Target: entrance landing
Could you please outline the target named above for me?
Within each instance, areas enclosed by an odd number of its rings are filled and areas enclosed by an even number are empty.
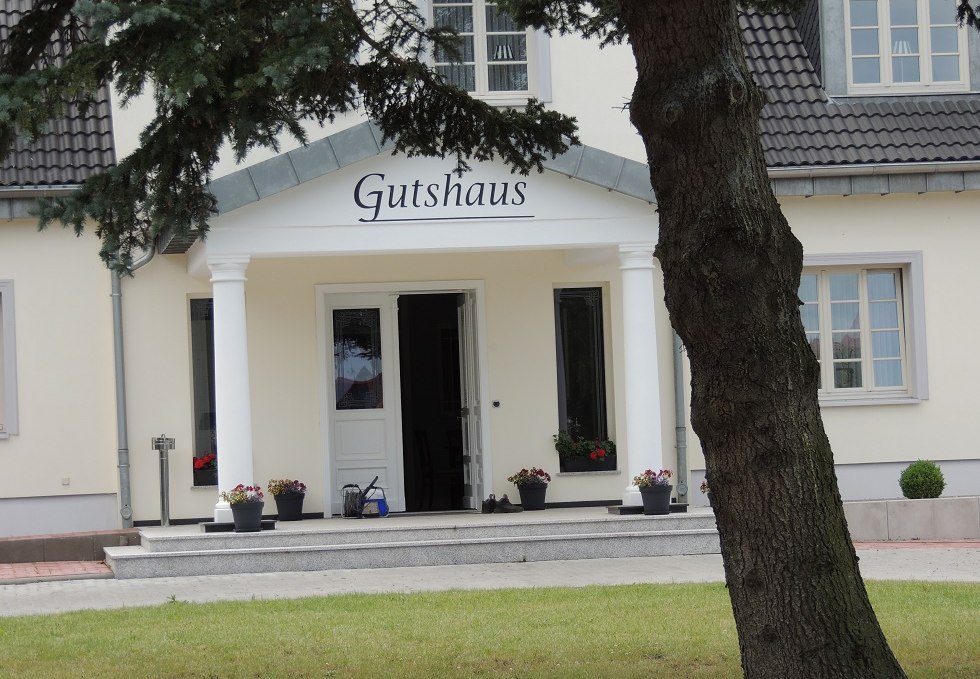
[[[257,533],[204,533],[200,526],[149,527],[141,529],[141,546],[106,548],[106,561],[117,578],[322,570],[495,563],[716,553],[720,550],[712,512],[705,510],[662,516],[611,516],[604,507],[547,509],[543,511],[508,514],[453,513],[414,515],[393,515],[383,518],[348,519],[336,518],[277,523],[276,530]]]

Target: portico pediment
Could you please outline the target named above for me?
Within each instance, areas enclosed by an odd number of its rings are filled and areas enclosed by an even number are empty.
[[[380,253],[463,250],[594,247],[629,242],[656,240],[656,214],[651,202],[570,176],[557,169],[521,176],[498,162],[472,162],[472,170],[457,176],[454,161],[435,158],[409,157],[379,151],[343,166],[336,160],[332,169],[302,180],[303,165],[287,154],[214,183],[213,189],[221,205],[221,214],[213,219],[205,246],[209,256],[229,254],[274,255]],[[619,158],[619,176],[627,161]],[[311,146],[301,150],[309,155]]]

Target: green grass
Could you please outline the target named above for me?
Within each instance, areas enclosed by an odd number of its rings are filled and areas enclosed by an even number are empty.
[[[402,677],[618,677],[702,677],[727,678],[740,676],[736,634],[727,594],[723,585],[654,585],[381,595],[353,595],[297,600],[192,604],[177,602],[151,608],[0,619],[0,677],[212,678],[305,677],[395,678]],[[980,614],[980,585],[870,582],[869,591],[889,642],[911,678],[974,678],[980,676]]]

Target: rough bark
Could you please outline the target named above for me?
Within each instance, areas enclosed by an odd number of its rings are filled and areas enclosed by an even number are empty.
[[[746,68],[737,26],[736,4],[725,0],[623,0],[621,13],[637,61],[638,81],[631,103],[631,117],[645,142],[660,214],[660,235],[656,255],[664,270],[666,301],[672,323],[685,343],[692,370],[692,424],[704,447],[745,676],[773,678],[819,677],[864,679],[905,676],[889,648],[869,602],[847,529],[830,449],[817,404],[818,368],[800,325],[798,293],[803,248],[791,232],[772,193],[759,140],[758,115],[764,100]]]

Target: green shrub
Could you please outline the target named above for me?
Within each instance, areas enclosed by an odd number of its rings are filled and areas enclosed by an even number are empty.
[[[899,483],[904,496],[910,499],[933,498],[939,497],[946,485],[941,469],[934,462],[926,460],[919,460],[910,464],[900,475]]]

